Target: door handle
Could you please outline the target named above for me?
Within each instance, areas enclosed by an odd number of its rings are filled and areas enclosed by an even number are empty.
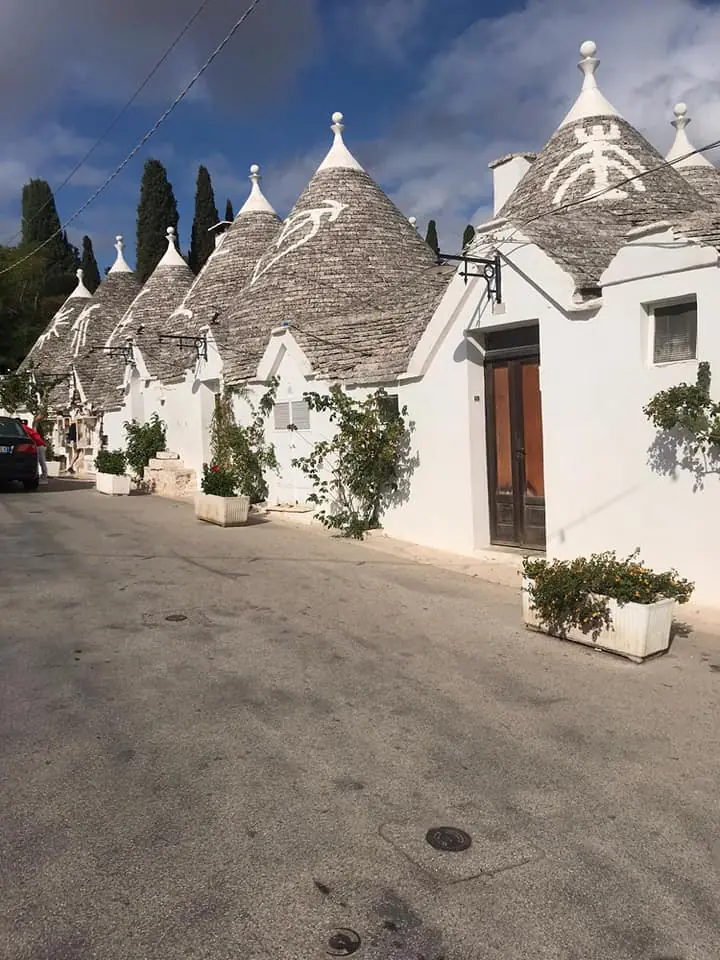
[[[519,461],[521,459],[525,456],[525,452],[524,448],[518,448],[516,451],[516,457]]]

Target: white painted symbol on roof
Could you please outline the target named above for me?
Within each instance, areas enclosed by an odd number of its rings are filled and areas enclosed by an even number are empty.
[[[93,304],[82,311],[75,321],[71,329],[72,336],[71,345],[71,351],[74,357],[77,357],[86,344],[88,327],[91,317],[92,312],[99,309],[99,304]]]
[[[42,334],[38,339],[38,347],[42,348],[49,339],[53,336],[57,338],[61,337],[61,332],[60,328],[67,325],[68,321],[68,317],[72,315],[73,306],[63,307],[56,315],[49,330]]]
[[[552,202],[556,205],[560,204],[572,186],[583,177],[591,175],[594,182],[584,197],[605,201],[625,199],[629,195],[625,190],[617,188],[607,190],[611,185],[611,171],[615,171],[620,175],[618,179],[630,177],[645,172],[646,168],[627,151],[616,144],[611,142],[620,138],[620,131],[616,123],[611,123],[606,131],[602,124],[594,125],[589,132],[581,127],[574,131],[580,146],[569,154],[548,177],[542,191],[547,192],[559,175],[577,160],[582,160],[581,164],[567,177],[554,194]],[[636,179],[625,185],[642,194],[646,189],[641,179]],[[608,191],[597,197],[592,196],[602,190]]]
[[[118,336],[133,322],[134,316],[131,308],[143,297],[148,293],[148,289],[146,285],[137,295],[131,306],[123,316],[110,335],[105,343],[105,347],[110,347]]]
[[[302,211],[287,219],[274,246],[280,252],[266,262],[258,261],[249,285],[253,284],[277,262],[314,238],[318,233],[324,220],[328,223],[335,223],[347,205],[334,200],[325,200],[322,207]],[[293,239],[303,231],[307,231],[297,239]]]

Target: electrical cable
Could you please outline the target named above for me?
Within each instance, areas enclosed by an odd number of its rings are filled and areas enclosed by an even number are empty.
[[[220,53],[233,37],[237,31],[263,0],[252,0],[251,4],[238,20],[205,62],[152,127],[141,139],[123,161],[83,205],[50,236],[41,244],[32,251],[8,267],[0,271],[0,276],[7,274],[18,267],[31,258],[46,246],[80,216],[123,170],[179,104]]]
[[[95,151],[105,140],[152,79],[203,11],[213,0],[203,0],[203,1],[184,26],[172,43],[112,121],[106,129],[87,152],[45,202],[26,223],[32,223],[72,179]],[[21,235],[23,228],[22,226],[4,245],[11,245],[15,239]]]

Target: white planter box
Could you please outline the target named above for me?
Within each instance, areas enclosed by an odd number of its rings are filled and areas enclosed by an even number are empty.
[[[47,472],[48,477],[60,477],[60,462],[56,460],[50,460],[46,462]]]
[[[640,662],[650,656],[668,650],[676,603],[676,599],[663,599],[651,604],[628,603],[622,606],[609,597],[608,604],[612,622],[611,627],[602,629],[596,639],[576,628],[571,628],[563,638],[624,656],[635,662]],[[550,634],[530,605],[528,581],[524,579],[522,593],[523,619],[528,627]]]
[[[131,482],[129,476],[121,476],[110,474],[96,473],[96,488],[98,492],[109,495],[130,495]]]
[[[250,501],[249,497],[242,495],[235,497],[224,497],[197,492],[195,496],[195,514],[198,519],[225,527],[242,525],[247,523],[250,506]]]

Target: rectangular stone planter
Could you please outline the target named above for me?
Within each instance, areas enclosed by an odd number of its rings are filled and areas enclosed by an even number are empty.
[[[59,461],[55,460],[50,460],[46,462],[47,472],[48,477],[60,477],[60,469],[61,465]]]
[[[651,604],[628,603],[621,606],[613,598],[607,598],[612,623],[609,629],[604,628],[595,639],[576,628],[572,628],[564,635],[552,634],[539,619],[535,610],[531,608],[529,590],[530,581],[524,579],[522,593],[523,620],[529,628],[548,634],[621,655],[635,662],[641,662],[648,657],[666,651],[669,646],[676,601],[672,599],[663,599]]]
[[[198,519],[225,527],[243,525],[247,523],[250,506],[250,501],[249,497],[242,495],[235,497],[224,497],[197,492],[195,496],[195,514]]]
[[[131,484],[130,477],[101,473],[96,473],[96,488],[98,492],[109,495],[129,495]]]

